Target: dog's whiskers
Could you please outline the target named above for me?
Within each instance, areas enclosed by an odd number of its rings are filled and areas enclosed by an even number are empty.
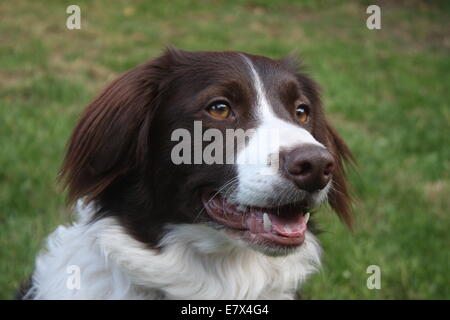
[[[207,204],[208,203],[214,199],[220,192],[230,185],[233,185],[233,183],[237,182],[238,177],[235,177],[227,181],[207,200]],[[203,212],[205,209],[205,207],[203,207],[195,217],[193,221],[194,224]]]

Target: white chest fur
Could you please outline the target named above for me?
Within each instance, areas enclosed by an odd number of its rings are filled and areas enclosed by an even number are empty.
[[[305,242],[299,250],[285,257],[270,257],[233,242],[221,233],[205,225],[191,224],[168,226],[168,232],[161,242],[162,247],[160,251],[151,249],[127,234],[114,218],[105,218],[92,223],[88,223],[93,208],[78,204],[79,221],[68,227],[60,226],[48,237],[46,249],[37,258],[32,287],[27,295],[36,299],[231,299],[293,299],[299,285],[320,266],[320,247],[313,234],[307,233]]]

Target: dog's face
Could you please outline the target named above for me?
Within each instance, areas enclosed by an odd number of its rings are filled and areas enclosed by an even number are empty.
[[[327,200],[344,221],[350,224],[349,203],[342,162],[350,156],[349,150],[323,116],[317,87],[313,81],[298,71],[290,60],[276,60],[235,52],[190,52],[169,50],[163,56],[127,72],[116,81],[87,108],[72,136],[62,173],[68,185],[71,199],[86,197],[97,202],[100,214],[116,215],[130,232],[143,241],[155,245],[163,234],[165,225],[184,223],[205,224],[223,234],[229,239],[271,254],[285,253],[297,248],[304,243],[310,209]]]

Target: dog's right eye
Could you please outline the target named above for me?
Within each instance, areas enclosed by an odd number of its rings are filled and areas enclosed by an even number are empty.
[[[210,115],[211,115],[216,118],[220,119],[224,119],[228,118],[231,114],[231,108],[225,103],[221,103],[215,103],[211,105],[206,109]]]
[[[309,108],[307,104],[301,103],[296,109],[296,114],[297,120],[301,123],[303,123],[307,121],[309,117]]]

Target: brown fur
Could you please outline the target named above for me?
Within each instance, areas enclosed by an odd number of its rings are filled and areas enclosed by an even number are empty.
[[[245,85],[242,62],[238,52],[189,52],[169,49],[164,55],[141,65],[123,74],[103,91],[84,111],[68,143],[67,153],[59,176],[68,190],[68,197],[70,202],[82,197],[98,201],[99,214],[116,215],[137,239],[153,244],[160,238],[163,224],[170,222],[191,222],[200,207],[194,188],[209,184],[214,186],[224,182],[229,173],[223,174],[221,166],[198,167],[190,169],[170,165],[167,153],[171,144],[163,142],[169,137],[170,128],[188,127],[197,114],[196,104],[203,104],[202,96],[196,96],[207,84],[223,81],[211,90],[219,92],[232,85],[237,88],[232,92],[240,92],[234,99],[243,105],[251,96],[250,89]],[[280,79],[294,75],[303,94],[311,103],[315,119],[308,130],[331,150],[337,164],[333,176],[334,184],[329,196],[329,203],[343,221],[350,227],[352,222],[351,215],[351,201],[346,181],[344,163],[352,158],[349,148],[324,117],[317,85],[303,73],[295,69],[295,64],[286,60],[275,61],[268,58],[246,55],[267,70],[266,78],[279,73]],[[241,127],[252,127],[251,119],[243,107]],[[195,175],[188,170],[195,170]]]

